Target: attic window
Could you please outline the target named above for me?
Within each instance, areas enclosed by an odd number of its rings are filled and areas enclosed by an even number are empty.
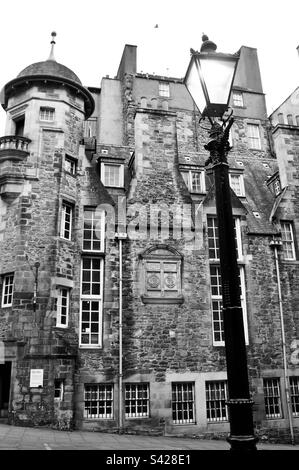
[[[169,83],[165,82],[160,82],[159,85],[159,96],[169,98],[170,96],[170,90]]]

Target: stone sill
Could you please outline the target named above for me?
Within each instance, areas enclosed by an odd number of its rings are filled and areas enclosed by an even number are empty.
[[[141,299],[144,304],[182,304],[184,301],[184,297],[168,298],[163,298],[157,297],[159,298],[152,297],[148,297],[143,295],[142,294]]]

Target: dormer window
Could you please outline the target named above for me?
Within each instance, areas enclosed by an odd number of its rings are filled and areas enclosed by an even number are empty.
[[[122,164],[103,162],[101,164],[101,178],[102,182],[105,186],[122,188],[124,185],[124,165]]]
[[[233,91],[233,106],[236,107],[244,107],[243,97],[243,93],[238,91]]]
[[[182,169],[181,174],[188,189],[191,193],[204,193],[205,191],[205,178],[204,171]]]
[[[244,185],[243,174],[234,173],[230,173],[232,174],[229,174],[230,185],[233,190],[237,196],[245,196],[245,189]]]
[[[159,95],[160,97],[164,97],[169,98],[170,96],[170,90],[169,83],[165,82],[160,82],[159,85]]]
[[[39,117],[41,121],[45,121],[50,122],[54,121],[55,115],[55,110],[54,108],[46,107],[41,107]]]

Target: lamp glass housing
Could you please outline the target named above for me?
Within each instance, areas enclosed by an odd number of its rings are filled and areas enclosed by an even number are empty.
[[[238,60],[238,56],[212,52],[210,53],[194,53],[191,58],[185,78],[184,82],[189,92],[200,112],[202,116],[217,117],[221,117],[227,109],[229,105],[229,100]]]

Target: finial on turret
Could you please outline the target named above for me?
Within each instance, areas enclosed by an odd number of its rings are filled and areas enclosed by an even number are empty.
[[[48,60],[52,60],[55,61],[54,52],[54,47],[56,43],[55,40],[56,35],[57,35],[55,31],[54,30],[51,34],[52,38],[51,45],[51,49],[50,54]]]
[[[217,48],[217,46],[214,42],[210,41],[207,35],[203,33],[202,37],[202,41],[203,41],[200,51],[201,52],[207,52],[207,53],[211,52],[215,52]]]

